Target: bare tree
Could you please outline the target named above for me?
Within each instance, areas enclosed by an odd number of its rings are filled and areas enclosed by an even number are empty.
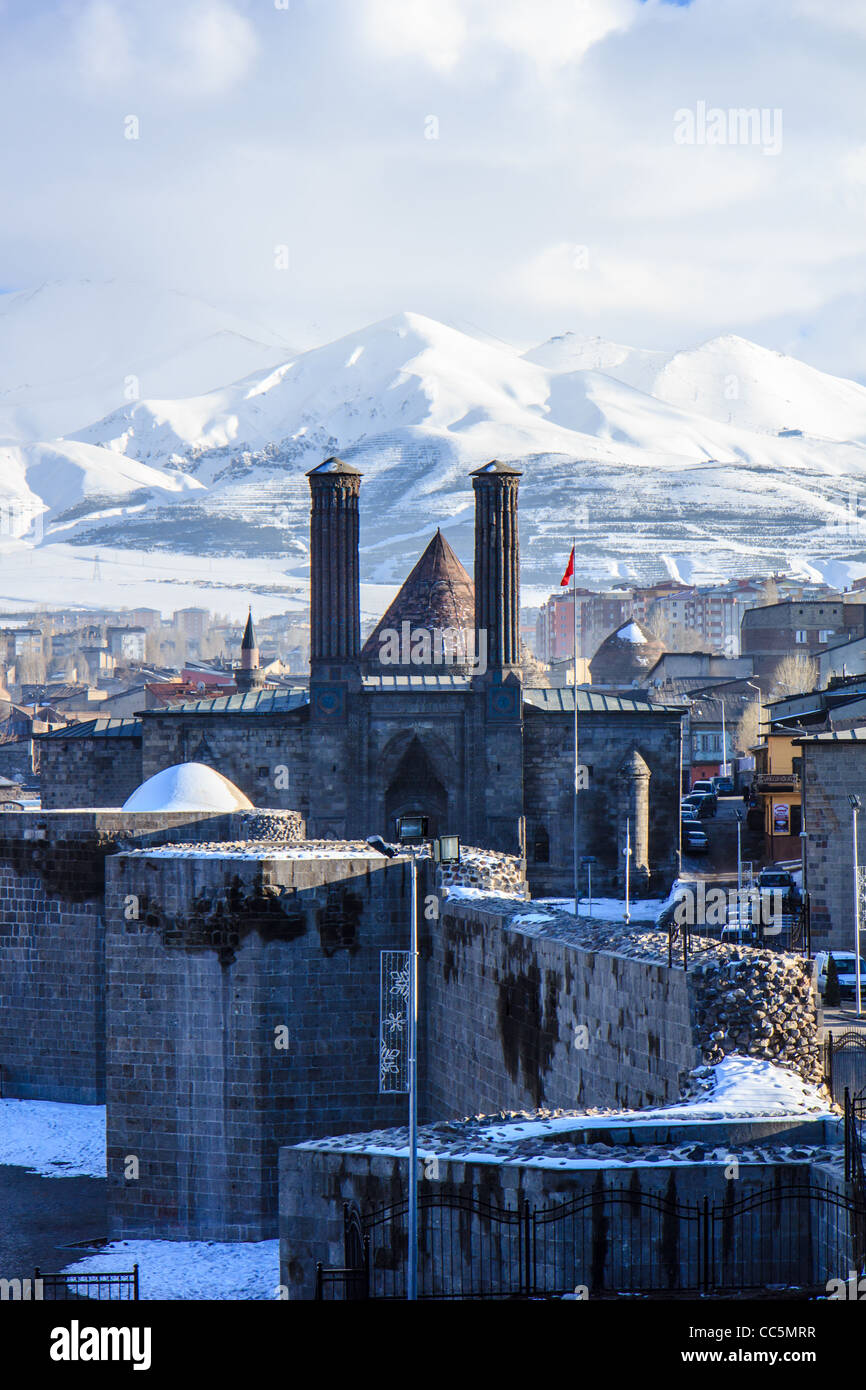
[[[757,606],[762,607],[776,605],[779,601],[779,593],[777,584],[774,577],[770,575],[763,586],[760,599]]]
[[[707,642],[696,629],[673,623],[660,606],[652,606],[644,624],[669,652],[688,652],[705,651],[709,648]]]
[[[755,700],[746,706],[737,724],[735,736],[736,751],[744,756],[760,742],[761,730],[761,701]]]
[[[774,695],[781,698],[807,692],[813,690],[817,684],[819,671],[818,664],[814,659],[803,654],[787,655],[776,667],[772,676],[772,688]]]
[[[44,657],[40,654],[32,653],[26,653],[16,658],[16,671],[18,684],[38,684],[44,682],[46,677],[46,665]]]

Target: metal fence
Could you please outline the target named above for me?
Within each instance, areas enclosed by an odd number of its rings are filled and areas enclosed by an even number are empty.
[[[824,1074],[826,1082],[836,1102],[842,1104],[846,1091],[855,1097],[866,1090],[866,1031],[849,1029],[838,1032],[828,1031],[824,1040]]]
[[[672,917],[668,923],[668,966],[679,966],[687,970],[692,959],[713,949],[720,941],[800,955],[808,958],[811,954],[811,925],[809,900],[807,896],[796,912],[783,912],[769,926],[753,916],[750,907],[729,912],[725,923],[692,925],[677,923]]]
[[[41,1298],[46,1301],[95,1300],[110,1300],[139,1301],[139,1267],[136,1263],[131,1271],[95,1273],[42,1273],[36,1267],[34,1279],[41,1282]]]
[[[863,1270],[866,1252],[863,1191],[840,1192],[807,1184],[771,1185],[737,1197],[737,1183],[730,1182],[723,1202],[687,1202],[634,1188],[606,1190],[599,1186],[572,1198],[535,1209],[523,1201],[517,1208],[498,1207],[454,1191],[422,1196],[419,1205],[419,1297],[429,1300],[537,1299],[639,1293],[726,1295],[775,1290],[821,1291],[829,1278],[847,1278],[852,1269]],[[345,1221],[355,1220],[363,1234],[362,1259],[337,1269],[317,1268],[316,1298],[402,1299],[406,1297],[407,1225],[408,1203],[404,1200],[362,1216],[345,1209]]]

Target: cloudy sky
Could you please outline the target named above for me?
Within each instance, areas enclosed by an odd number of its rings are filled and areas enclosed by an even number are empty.
[[[866,102],[866,3],[847,0],[380,0],[0,0],[3,217],[0,221],[0,281],[6,290],[75,277],[132,279],[185,290],[276,328],[297,346],[313,345],[405,308],[527,346],[567,329],[648,347],[678,347],[734,331],[834,371],[866,378]],[[763,110],[766,129],[756,142],[714,143],[700,111]]]

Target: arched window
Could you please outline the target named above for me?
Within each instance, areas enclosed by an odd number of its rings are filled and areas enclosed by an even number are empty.
[[[550,860],[550,850],[549,837],[546,829],[542,826],[536,827],[533,839],[533,858],[536,863],[548,863]]]

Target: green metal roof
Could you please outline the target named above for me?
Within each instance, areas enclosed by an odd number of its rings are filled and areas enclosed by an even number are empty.
[[[814,742],[833,742],[866,741],[866,725],[851,729],[841,730],[832,730],[813,735],[805,735],[801,738],[795,739],[792,741],[799,745]]]
[[[157,709],[141,711],[144,716],[186,714],[254,714],[265,715],[289,713],[309,703],[309,691],[304,687],[295,687],[285,690],[260,690],[182,702]]]
[[[641,713],[658,714],[685,713],[685,707],[678,704],[662,704],[610,694],[578,689],[578,713]],[[574,713],[574,690],[569,687],[559,688],[528,688],[523,691],[523,703],[548,713]]]
[[[392,691],[398,689],[419,689],[466,690],[470,689],[470,679],[465,676],[456,675],[452,673],[410,674],[395,674],[372,674],[363,678],[363,689],[375,691]]]
[[[35,736],[38,741],[81,738],[141,737],[142,729],[140,720],[134,717],[122,718],[102,717],[46,732]]]

